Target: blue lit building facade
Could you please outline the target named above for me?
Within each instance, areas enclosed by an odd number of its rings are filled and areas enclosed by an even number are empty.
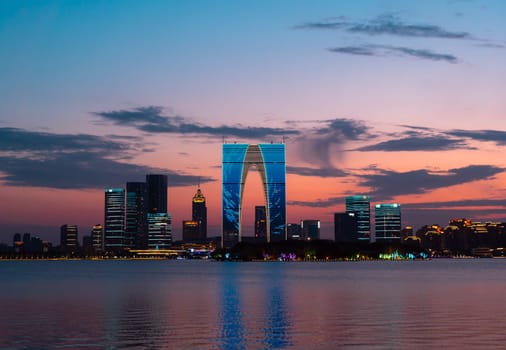
[[[244,144],[222,144],[222,243],[224,247],[231,247],[242,240],[241,214],[244,186],[249,168],[254,165],[259,172],[262,179],[266,210],[267,232],[267,241],[286,240],[286,181],[285,144],[260,144],[256,145]]]
[[[125,211],[125,190],[122,188],[109,188],[105,190],[105,204],[104,229],[103,248],[107,251],[116,251],[124,249],[124,233]]]
[[[354,195],[346,197],[346,213],[348,214],[352,213],[355,215],[357,223],[356,238],[357,240],[368,241],[374,241],[374,237],[371,237],[370,212],[370,196],[366,195]]]
[[[391,204],[375,204],[375,236],[377,241],[388,240],[393,240],[400,241],[401,225],[401,208],[400,204],[395,203]]]

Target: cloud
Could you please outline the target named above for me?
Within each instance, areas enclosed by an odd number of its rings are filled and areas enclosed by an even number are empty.
[[[286,169],[287,173],[302,176],[312,176],[325,178],[330,177],[342,177],[347,176],[347,173],[339,169],[333,168],[315,168],[299,167],[287,166]]]
[[[345,201],[345,197],[332,197],[325,199],[321,199],[310,201],[288,201],[287,204],[291,206],[300,206],[304,207],[321,208],[325,208],[332,207],[338,205],[344,205]]]
[[[448,132],[449,135],[458,137],[467,138],[478,141],[487,141],[494,142],[498,145],[506,145],[506,131],[492,130],[452,130]]]
[[[213,181],[213,178],[181,174],[163,169],[126,163],[119,160],[131,158],[139,140],[135,137],[111,136],[104,137],[84,134],[55,134],[11,128],[0,128],[0,171],[2,175],[1,180],[9,186],[29,186],[66,189],[83,189],[102,188],[114,185],[122,185],[128,181],[142,180],[147,173],[163,173],[168,175],[169,186],[183,186],[197,183],[200,178],[201,182]]]
[[[445,61],[451,63],[456,63],[459,61],[455,55],[437,53],[427,49],[416,49],[404,47],[381,45],[363,45],[361,46],[350,46],[329,48],[328,51],[335,53],[368,56],[377,56],[381,57],[386,56],[409,56],[432,61]]]
[[[475,181],[489,179],[505,170],[504,168],[488,165],[471,165],[461,168],[450,169],[445,173],[432,173],[425,169],[416,170],[405,172],[399,172],[388,170],[377,169],[376,173],[370,174],[358,175],[362,180],[361,185],[372,188],[371,195],[379,200],[385,200],[400,195],[425,193],[439,188],[443,188]]]
[[[469,148],[466,143],[459,139],[450,139],[439,136],[413,136],[399,139],[395,139],[384,141],[376,144],[358,148],[356,151],[384,151],[388,152],[409,151],[442,151]]]
[[[472,39],[471,35],[466,32],[462,32],[450,31],[436,25],[426,24],[412,24],[406,23],[394,15],[382,15],[372,20],[363,22],[351,22],[344,19],[313,22],[297,26],[296,29],[337,30],[344,31],[350,33],[364,34],[373,36],[382,35],[386,35],[402,37],[434,38],[455,39]]]
[[[276,136],[295,135],[299,134],[299,130],[265,127],[248,127],[240,125],[228,126],[209,126],[192,121],[180,116],[167,116],[163,115],[163,107],[155,106],[149,106],[145,107],[139,107],[129,110],[122,110],[99,112],[92,113],[99,117],[104,121],[111,122],[115,125],[133,127],[141,131],[149,133],[199,134],[214,137],[237,137],[247,139],[263,139],[266,137]]]
[[[297,143],[299,156],[305,161],[322,169],[333,169],[332,161],[334,157],[338,157],[344,144],[349,141],[357,141],[366,138],[372,138],[375,136],[370,133],[370,129],[363,121],[341,118],[336,119],[320,121],[323,126],[311,130],[305,131],[303,135],[298,138]]]

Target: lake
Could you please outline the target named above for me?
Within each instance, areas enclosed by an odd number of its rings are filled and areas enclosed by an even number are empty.
[[[223,262],[188,260],[120,261],[0,261],[0,349],[368,349],[416,349],[441,347],[447,349],[494,349],[506,347],[505,317],[506,313],[506,259],[437,259],[426,261],[302,262]]]

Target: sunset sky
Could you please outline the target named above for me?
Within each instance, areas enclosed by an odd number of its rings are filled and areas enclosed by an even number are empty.
[[[144,1],[44,1],[2,0],[0,4],[0,242],[10,243],[15,232],[30,232],[58,244],[61,224],[78,224],[80,237],[89,234],[92,224],[103,223],[104,188],[124,186],[126,181],[142,181],[147,173],[168,173],[169,201],[175,239],[181,239],[181,220],[191,219],[191,200],[199,182],[208,204],[209,236],[221,234],[221,142],[264,143],[285,141],[287,153],[287,222],[320,218],[323,238],[333,238],[333,213],[344,211],[344,197],[351,194],[370,194],[372,204],[398,202],[402,206],[402,225],[446,224],[452,217],[506,221],[506,0],[440,0],[428,1],[384,0],[338,1],[334,0]],[[259,174],[252,172],[246,184],[244,208],[247,234],[252,232],[254,206],[262,204]]]

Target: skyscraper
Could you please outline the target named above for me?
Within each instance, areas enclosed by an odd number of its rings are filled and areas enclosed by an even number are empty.
[[[147,194],[147,204],[146,208],[148,213],[168,213],[167,204],[167,175],[157,175],[151,174],[146,176]]]
[[[401,222],[401,208],[400,204],[394,203],[392,204],[375,204],[375,237],[377,241],[384,240],[400,240]]]
[[[207,213],[206,200],[201,190],[199,185],[197,191],[192,200],[192,221],[198,222],[198,229],[199,235],[198,240],[203,241],[207,240]]]
[[[350,242],[357,241],[357,218],[354,213],[334,213],[334,238],[336,242]]]
[[[172,235],[171,216],[167,213],[147,213],[148,235],[148,249],[167,249],[171,247],[172,243]]]
[[[109,188],[105,190],[105,205],[104,228],[104,250],[109,251],[118,251],[124,249],[124,232],[125,210],[125,192],[123,188]]]
[[[255,206],[255,238],[260,241],[266,241],[267,239],[267,228],[266,207],[264,206]]]
[[[60,245],[62,249],[65,253],[69,253],[76,252],[78,245],[78,230],[77,225],[72,225],[66,224],[61,226],[60,231]]]
[[[186,242],[201,242],[200,229],[200,225],[198,221],[190,220],[184,220],[182,224],[182,231],[183,241]]]
[[[142,249],[146,249],[147,245],[146,201],[146,183],[142,182],[127,182],[126,187],[126,216],[125,239],[125,246],[129,248]]]
[[[98,253],[103,251],[103,227],[101,224],[97,224],[92,227],[91,237],[92,241],[92,248],[94,253]]]
[[[357,240],[365,240],[370,241],[374,239],[371,237],[370,222],[370,197],[366,195],[355,195],[346,197],[346,213],[353,213],[357,219]]]
[[[264,195],[266,201],[267,241],[286,240],[286,179],[285,144],[261,144],[257,145],[241,144],[222,144],[222,242],[224,247],[230,247],[242,240],[242,230],[241,215],[244,186],[249,168],[254,165],[259,172],[262,180]]]

